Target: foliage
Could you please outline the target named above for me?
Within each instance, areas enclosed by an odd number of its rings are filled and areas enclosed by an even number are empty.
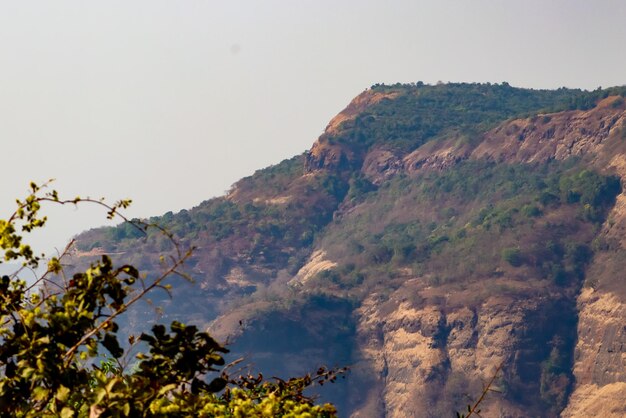
[[[593,91],[582,91],[569,99],[568,110],[587,110],[593,108],[599,100],[612,96],[620,96],[620,98],[626,97],[626,86],[621,86],[617,87],[612,87],[607,89],[603,89],[600,87]],[[618,100],[612,105],[616,107],[620,106],[623,101]]]
[[[525,116],[529,114],[544,113],[567,109],[576,105],[577,101],[595,103],[598,95],[583,91],[564,88],[552,91],[515,88],[507,84],[451,83],[434,85],[419,84],[372,85],[372,92],[392,93],[398,95],[393,100],[385,99],[371,106],[353,120],[343,122],[339,131],[330,138],[330,142],[347,143],[367,147],[375,143],[380,144],[384,143],[391,147],[406,150],[414,149],[425,142],[451,129],[463,132],[482,132],[509,118]]]
[[[579,202],[583,205],[583,212],[585,217],[590,220],[597,222],[602,220],[602,210],[614,203],[616,195],[621,191],[621,185],[618,177],[614,176],[603,177],[589,170],[582,170],[574,175],[566,176],[560,179],[559,187],[562,196],[562,200],[572,203]]]
[[[502,250],[502,256],[503,260],[507,262],[514,267],[518,267],[522,265],[523,259],[519,248],[506,248]]]
[[[351,203],[354,204],[362,200],[366,194],[376,189],[376,186],[361,176],[357,175],[353,175],[349,181],[349,187],[348,192],[346,196],[346,200]]]
[[[207,272],[207,265],[223,266],[241,263],[263,265],[277,271],[281,269],[297,270],[306,252],[333,218],[333,214],[342,202],[352,205],[360,204],[368,195],[377,195],[375,186],[362,176],[320,171],[303,176],[304,156],[299,155],[257,172],[237,182],[226,197],[208,200],[192,209],[150,218],[148,222],[160,225],[173,233],[179,241],[200,247],[225,249],[224,254],[199,254],[205,259],[191,258],[188,267]],[[353,120],[344,121],[338,130],[324,140],[349,145],[351,151],[377,146],[407,150],[413,149],[427,141],[443,137],[451,132],[463,132],[463,140],[470,141],[480,133],[509,118],[570,108],[572,102],[583,96],[595,102],[601,95],[623,93],[620,89],[589,92],[564,88],[552,91],[514,88],[506,83],[496,84],[456,83],[433,85],[418,84],[372,85],[372,93],[392,93],[397,95],[393,100],[383,99],[369,106]],[[155,231],[148,231],[147,240],[137,240],[137,229],[123,224],[118,227],[84,234],[78,244],[81,250],[86,251],[102,246],[108,252],[142,254],[141,259],[125,260],[148,269],[157,262],[150,254],[172,250],[171,242]],[[436,181],[443,183],[430,185],[435,193],[465,195],[476,193],[484,196],[482,166],[463,165],[460,170],[451,170]],[[529,200],[521,205],[496,214],[485,223],[500,229],[511,228],[519,210],[528,218],[539,217],[541,206]],[[505,176],[520,176],[519,167],[511,167],[511,175],[499,170],[513,192],[527,188],[522,178],[509,183]],[[552,198],[561,197],[559,188],[545,189],[540,204],[544,204]],[[373,259],[381,259],[388,251],[382,245],[370,251]],[[406,248],[391,256],[394,261],[413,258]],[[602,213],[590,207],[585,216],[598,222]],[[531,187],[544,180],[532,175]],[[446,238],[442,237],[436,247],[442,248]]]
[[[565,342],[560,337],[555,336],[550,343],[551,350],[547,359],[541,363],[540,393],[543,400],[549,405],[555,405],[555,412],[560,411],[566,405],[567,397],[571,391],[572,382],[569,377],[569,373],[571,366],[571,357],[567,351]]]
[[[319,273],[314,280],[321,287],[330,285],[345,289],[374,285],[384,279],[384,286],[391,286],[395,272],[409,267],[415,275],[430,277],[434,284],[470,282],[474,279],[492,276],[494,266],[533,269],[534,275],[523,269],[518,272],[523,276],[542,277],[561,287],[578,283],[592,254],[590,243],[597,224],[603,221],[621,187],[619,179],[582,168],[574,160],[536,165],[509,165],[480,161],[468,161],[457,164],[453,169],[425,174],[416,179],[406,176],[398,176],[359,197],[361,204],[327,230],[321,242],[333,261],[340,263],[336,268]]]
[[[194,208],[176,213],[169,212],[159,217],[153,217],[145,221],[167,230],[181,243],[193,242],[196,247],[211,247],[218,243],[229,249],[229,257],[261,263],[288,263],[298,250],[311,244],[319,231],[332,220],[333,213],[348,191],[348,185],[333,174],[322,173],[302,179],[281,176],[294,176],[293,170],[275,170],[284,166],[293,168],[294,160],[289,160],[285,163],[274,167],[267,172],[261,170],[253,176],[243,180],[235,188],[230,198],[217,198],[206,201]],[[145,239],[137,240],[137,230],[128,221],[113,228],[103,228],[90,231],[79,241],[79,249],[84,252],[100,246],[105,250],[112,253],[141,252],[148,260],[141,266],[151,271],[151,265],[158,265],[157,261],[151,254],[173,251],[172,242],[161,234],[159,229],[147,230]],[[259,187],[268,194],[262,198],[249,196],[252,187]],[[192,268],[198,260],[192,257],[187,266]],[[273,190],[272,181],[286,189]],[[210,260],[215,265],[220,262]]]
[[[173,275],[185,276],[179,268],[191,255],[191,250],[183,251],[176,245],[175,255],[162,261],[162,273],[156,277],[146,278],[132,265],[115,266],[106,255],[85,271],[74,274],[68,281],[63,275],[63,256],[50,258],[46,272],[30,287],[17,274],[0,278],[0,415],[18,417],[104,417],[241,416],[330,417],[336,413],[332,404],[317,405],[302,392],[309,386],[334,381],[341,370],[320,369],[312,375],[286,380],[267,381],[262,376],[230,378],[223,355],[229,351],[206,333],[193,326],[174,321],[167,328],[159,323],[138,337],[130,336],[128,344],[139,351],[131,371],[126,368],[130,351],[123,349],[118,337],[118,318],[131,306],[155,289],[170,290],[164,280]],[[31,183],[31,192],[24,201],[18,201],[18,209],[9,219],[0,221],[0,243],[5,261],[17,261],[34,268],[43,260],[43,256],[36,256],[28,245],[23,243],[23,234],[44,226],[47,219],[39,214],[42,203],[76,204],[87,200],[106,207],[111,218],[130,203],[123,200],[111,206],[103,202],[84,199],[60,200],[56,191],[46,193],[37,185]],[[151,226],[132,223],[135,228],[143,233]],[[108,357],[97,366],[104,355]]]
[[[255,193],[262,189],[265,193],[279,193],[283,191],[293,179],[298,177],[303,174],[303,155],[299,155],[292,158],[284,160],[279,163],[257,171],[252,175],[244,178],[240,180],[233,186],[232,191],[236,191],[237,195],[245,195]]]

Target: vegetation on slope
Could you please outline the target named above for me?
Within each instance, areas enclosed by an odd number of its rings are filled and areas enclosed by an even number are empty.
[[[148,222],[158,224],[172,233],[177,239],[195,246],[205,248],[218,244],[230,251],[230,255],[252,262],[285,264],[291,256],[297,255],[297,249],[311,245],[315,236],[332,218],[333,214],[348,188],[339,178],[331,173],[322,173],[302,178],[302,159],[297,157],[279,164],[242,180],[235,186],[233,196],[211,199],[190,210],[183,210],[175,214],[169,212],[161,217],[150,218]],[[168,250],[170,242],[157,232],[141,238],[131,224],[123,223],[116,227],[97,230],[85,235],[79,243],[79,250],[86,251],[100,247],[111,252],[135,251],[139,239],[143,254]]]
[[[596,101],[611,94],[626,95],[626,87],[585,92],[577,89],[538,90],[515,88],[506,83],[498,84],[456,83],[433,85],[419,83],[411,85],[397,84],[392,86],[380,85],[373,85],[371,92],[395,93],[394,99],[385,98],[366,109],[353,119],[342,123],[338,132],[329,136],[328,141],[368,148],[375,144],[405,151],[411,150],[451,129],[468,134],[484,132],[506,119],[565,110],[586,109],[593,107]]]
[[[547,325],[521,337],[528,375],[507,376],[508,397],[527,396],[516,400],[533,406],[534,411],[558,411],[565,403],[573,381],[571,369],[576,324],[574,298],[583,282],[585,271],[595,251],[603,245],[597,234],[622,187],[616,177],[591,169],[587,161],[574,159],[529,165],[478,160],[458,162],[442,171],[432,170],[415,174],[397,173],[374,186],[360,171],[362,159],[369,150],[382,147],[402,156],[429,141],[437,141],[458,133],[461,140],[477,144],[484,132],[507,119],[564,110],[588,109],[607,94],[624,96],[625,88],[587,92],[563,88],[555,91],[518,89],[505,84],[450,84],[429,86],[418,83],[414,85],[373,86],[369,94],[392,93],[322,135],[316,145],[338,147],[356,158],[351,164],[335,166],[320,164],[307,166],[308,153],[257,172],[237,183],[226,197],[209,200],[192,209],[149,219],[173,231],[184,244],[200,248],[189,269],[202,288],[185,293],[191,304],[182,315],[198,315],[207,321],[243,306],[254,316],[244,334],[261,340],[262,330],[280,324],[293,331],[292,338],[305,340],[316,335],[316,319],[339,306],[358,306],[372,291],[389,294],[411,277],[429,289],[431,301],[445,310],[459,306],[476,307],[490,296],[523,300],[535,298],[546,304],[528,319]],[[100,246],[150,270],[156,264],[155,253],[170,249],[167,242],[155,234],[140,239],[128,224],[92,231],[80,237],[79,246],[83,252]],[[334,267],[326,268],[302,285],[291,281],[314,249],[322,249]],[[329,313],[330,318],[346,327],[346,352],[350,351],[353,320],[339,321]],[[345,301],[320,307],[310,302],[321,297]],[[299,308],[313,306],[307,317]],[[422,304],[418,293],[407,296]],[[297,327],[288,319],[297,316]],[[559,321],[546,321],[553,315]]]
[[[564,162],[552,162],[540,165],[507,165],[484,161],[470,161],[458,164],[454,169],[426,174],[417,179],[399,175],[364,196],[359,204],[328,228],[319,245],[336,266],[321,272],[305,284],[308,290],[338,294],[360,300],[373,293],[387,293],[403,284],[407,279],[416,277],[427,286],[437,289],[432,298],[446,297],[442,308],[448,311],[462,307],[476,309],[490,297],[511,297],[521,301],[545,294],[553,295],[554,310],[547,306],[531,323],[539,324],[528,337],[528,352],[538,357],[523,360],[537,364],[537,375],[529,374],[519,382],[509,381],[509,396],[525,404],[538,406],[538,410],[558,412],[564,407],[573,383],[571,368],[576,328],[574,299],[562,299],[564,295],[575,295],[582,285],[586,267],[594,253],[598,229],[621,190],[619,179],[583,168],[576,159]],[[415,304],[421,305],[416,291]],[[556,322],[547,318],[560,315]]]
[[[342,263],[335,270],[322,272],[318,278],[326,286],[330,283],[349,288],[367,281],[390,275],[404,267],[410,268],[413,274],[428,275],[433,284],[449,283],[493,274],[494,265],[504,269],[526,267],[537,271],[532,276],[543,277],[561,285],[579,280],[584,266],[591,254],[590,240],[621,188],[618,178],[602,176],[592,171],[579,168],[572,162],[563,164],[555,162],[540,166],[520,165],[500,165],[484,161],[460,163],[454,170],[427,174],[418,181],[407,177],[395,177],[375,191],[369,192],[360,205],[332,226],[320,241],[333,260]],[[553,238],[543,242],[542,236]],[[541,241],[545,248],[536,246]]]

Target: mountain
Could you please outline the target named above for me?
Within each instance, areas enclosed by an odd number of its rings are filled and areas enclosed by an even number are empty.
[[[626,197],[622,192],[626,170],[626,88],[536,90],[516,88],[506,84],[373,85],[358,96],[332,120],[310,150],[238,181],[225,196],[208,200],[194,208],[149,219],[172,232],[184,246],[197,248],[186,268],[196,283],[173,282],[173,299],[155,293],[151,306],[157,305],[165,319],[181,319],[205,326],[217,337],[229,341],[235,357],[240,354],[267,375],[295,375],[321,365],[351,365],[349,379],[320,394],[338,405],[342,417],[448,417],[474,399],[500,363],[503,371],[495,383],[502,394],[490,393],[482,408],[484,417],[622,417],[626,412],[626,280]],[[159,256],[173,250],[168,240],[155,231],[144,236],[129,224],[87,231],[79,236],[71,262],[80,266],[103,252],[141,267],[148,275],[158,271]],[[152,319],[150,305],[130,313],[129,333]]]

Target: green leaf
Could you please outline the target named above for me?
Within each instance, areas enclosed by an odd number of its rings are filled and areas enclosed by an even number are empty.
[[[34,400],[39,401],[45,400],[49,393],[49,390],[43,387],[38,386],[40,387],[36,387],[33,391],[33,395],[32,396]]]
[[[25,379],[30,379],[30,378],[35,371],[35,369],[30,367],[25,367],[23,370],[22,368],[21,377]]]
[[[106,389],[104,388],[98,388],[96,392],[95,403],[96,404],[98,404],[106,397],[107,393]]]
[[[171,391],[177,388],[178,384],[170,384],[161,388],[158,393],[160,394],[158,395],[163,395],[170,391]]]
[[[56,396],[55,396],[58,401],[62,402],[66,402],[68,398],[70,393],[70,389],[62,385],[61,385],[57,391]]]
[[[60,414],[61,418],[72,418],[74,415],[74,411],[68,407],[64,407],[61,411],[62,412]]]

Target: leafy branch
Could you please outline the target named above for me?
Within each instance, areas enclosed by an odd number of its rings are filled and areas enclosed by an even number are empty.
[[[18,417],[94,418],[107,416],[156,418],[186,416],[208,417],[241,415],[254,416],[307,415],[332,418],[337,414],[332,404],[317,405],[302,393],[309,386],[335,380],[342,370],[321,368],[316,374],[270,382],[260,379],[229,379],[227,370],[235,361],[221,370],[227,349],[197,327],[173,321],[168,328],[158,323],[138,338],[129,337],[130,348],[138,341],[145,343],[147,351],[136,354],[138,362],[128,373],[121,367],[120,358],[127,358],[131,350],[124,350],[118,341],[118,318],[152,290],[163,289],[171,296],[170,285],[163,282],[173,275],[191,280],[181,269],[193,252],[193,248],[183,249],[169,232],[158,226],[130,220],[117,212],[130,204],[130,200],[122,200],[111,205],[103,201],[87,198],[61,199],[55,190],[44,194],[41,187],[31,182],[29,195],[23,200],[17,200],[18,208],[7,220],[0,220],[0,247],[4,254],[3,261],[22,260],[22,267],[12,275],[0,277],[0,415]],[[108,219],[117,216],[144,232],[151,227],[157,228],[173,242],[175,250],[168,258],[161,257],[163,271],[149,281],[131,264],[116,266],[107,254],[85,270],[74,274],[68,281],[64,274],[63,261],[70,253],[72,241],[59,256],[49,259],[46,271],[29,286],[18,275],[22,268],[36,268],[44,255],[36,256],[30,247],[22,243],[23,235],[45,225],[47,218],[39,214],[43,203],[80,205],[85,202],[105,207]],[[108,360],[96,365],[103,354]],[[211,374],[218,375],[208,381]]]

